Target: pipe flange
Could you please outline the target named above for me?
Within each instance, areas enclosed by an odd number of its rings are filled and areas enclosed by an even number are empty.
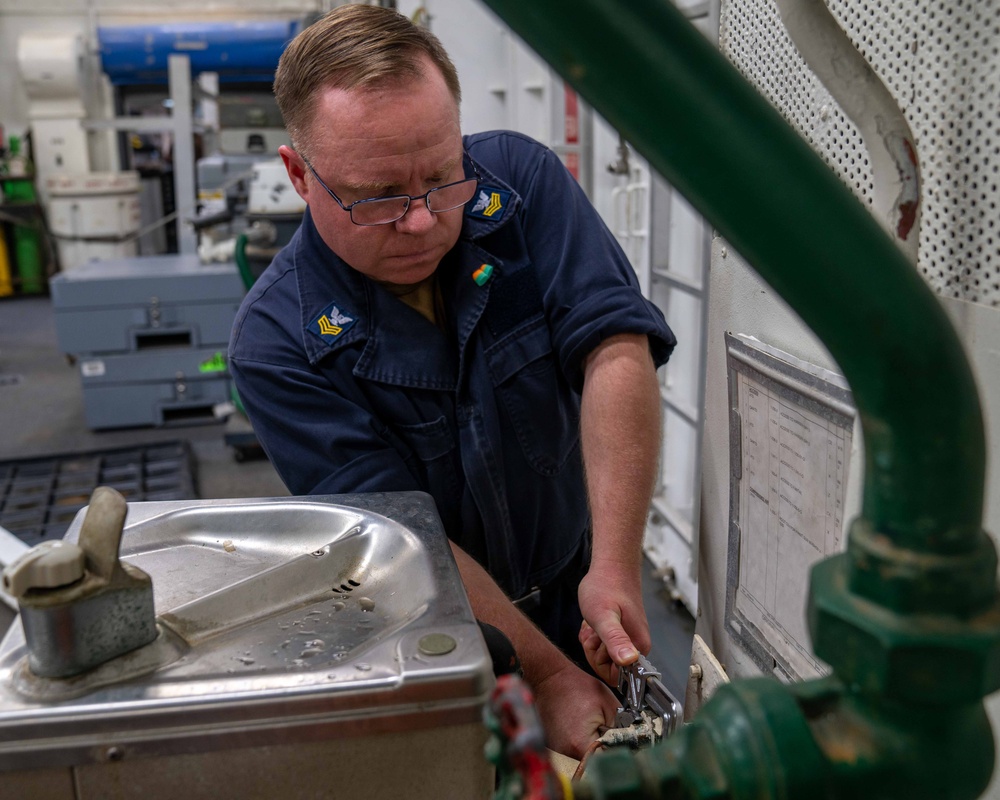
[[[1000,688],[1000,594],[987,607],[965,618],[944,612],[901,613],[854,592],[850,589],[851,555],[845,553],[817,563],[813,568],[807,613],[814,651],[853,692],[881,695],[889,699],[926,706],[941,706],[975,702]]]

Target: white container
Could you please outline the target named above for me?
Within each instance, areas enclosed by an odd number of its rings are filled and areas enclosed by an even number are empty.
[[[119,172],[115,173],[85,173],[54,176],[46,180],[45,189],[48,200],[49,226],[57,241],[62,270],[70,270],[90,261],[135,256],[138,252],[138,244],[135,235],[141,226],[140,179],[137,172]]]
[[[254,165],[254,171],[250,186],[247,212],[251,215],[265,216],[302,214],[305,210],[305,203],[297,193],[289,178],[283,162],[279,159]]]

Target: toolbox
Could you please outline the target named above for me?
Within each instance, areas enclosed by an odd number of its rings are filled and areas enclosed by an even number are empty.
[[[217,406],[230,402],[231,385],[226,363],[225,349],[184,348],[179,347],[138,353],[79,356],[78,364],[83,392],[85,418],[89,427],[96,430],[102,429],[141,426],[164,426],[217,421]]]
[[[134,352],[172,347],[227,347],[233,320],[246,291],[234,263],[201,265],[198,256],[177,254],[96,261],[56,275],[49,281],[58,343],[61,352],[72,355]]]
[[[494,684],[491,663],[432,499],[413,492],[297,498],[129,503],[120,549],[121,560],[151,576],[157,631],[154,641],[71,678],[41,678],[29,669],[23,625],[13,625],[0,645],[0,795],[7,797],[116,798],[358,797],[373,800],[407,797],[468,800],[493,797],[493,771],[483,751],[488,736],[480,716]],[[83,510],[68,531],[67,541],[79,541]]]
[[[56,276],[50,281],[58,348],[79,363],[86,423],[93,430],[220,421],[219,408],[231,400],[231,387],[225,357],[232,325],[246,289],[234,263],[202,265],[196,255],[165,255],[92,262]]]

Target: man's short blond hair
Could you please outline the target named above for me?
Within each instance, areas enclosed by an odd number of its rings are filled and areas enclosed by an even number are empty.
[[[290,137],[296,149],[308,151],[317,93],[326,88],[353,89],[423,76],[422,56],[427,55],[440,70],[456,104],[460,104],[461,92],[456,70],[439,40],[430,31],[415,24],[395,10],[374,6],[350,4],[332,10],[297,35],[280,58],[274,82],[274,93]]]

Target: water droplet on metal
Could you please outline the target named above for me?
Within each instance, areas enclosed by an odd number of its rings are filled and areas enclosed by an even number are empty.
[[[315,639],[306,642],[303,650],[301,654],[303,658],[312,656],[323,652],[326,644],[320,639]]]
[[[354,665],[357,670],[366,672],[371,670],[371,665],[363,662]]]
[[[361,597],[357,600],[362,611],[366,612],[370,612],[374,610],[375,606],[374,601],[367,597]]]

